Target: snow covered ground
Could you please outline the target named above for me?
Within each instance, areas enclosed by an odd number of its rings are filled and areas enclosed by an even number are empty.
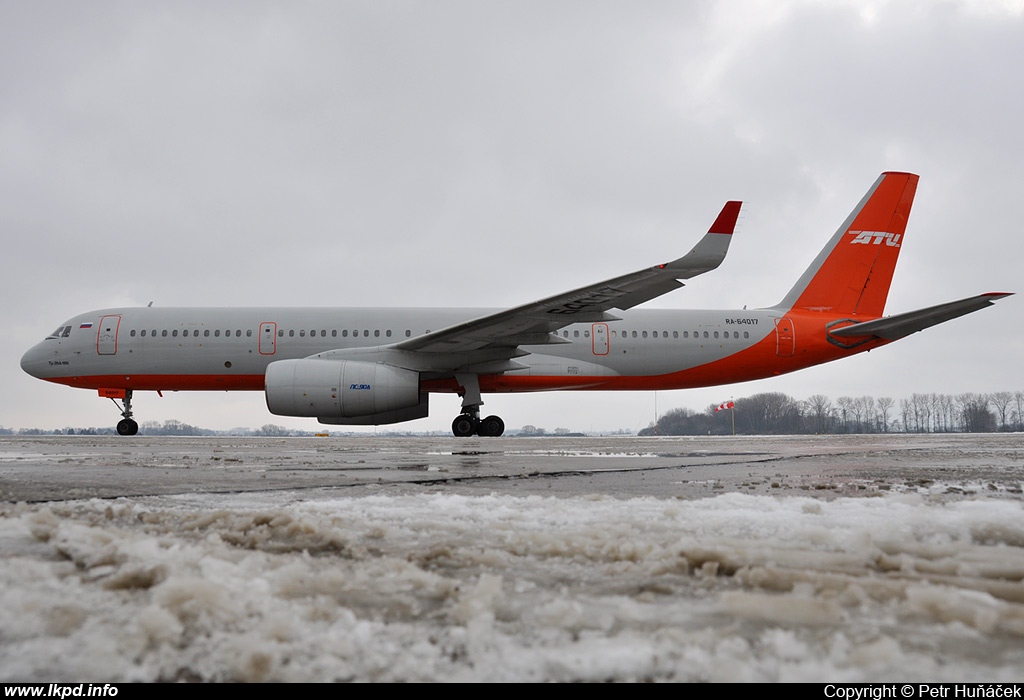
[[[1024,435],[876,436],[835,438],[581,439],[471,441],[368,438],[275,441],[69,438],[0,439],[0,628],[0,681],[610,681],[1007,682],[1024,680]],[[75,498],[56,498],[52,487],[64,479]],[[118,486],[116,467],[125,496],[88,492]],[[298,475],[301,488],[280,486]]]

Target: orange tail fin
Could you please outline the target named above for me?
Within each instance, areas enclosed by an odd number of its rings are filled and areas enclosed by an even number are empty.
[[[886,172],[881,175],[794,286],[776,308],[799,309],[876,317],[882,315],[919,179],[917,175],[899,172]]]

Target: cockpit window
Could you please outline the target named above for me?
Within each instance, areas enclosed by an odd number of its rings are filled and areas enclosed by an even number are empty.
[[[59,328],[46,337],[46,339],[54,339],[65,338],[69,337],[72,327],[73,326],[67,325]]]

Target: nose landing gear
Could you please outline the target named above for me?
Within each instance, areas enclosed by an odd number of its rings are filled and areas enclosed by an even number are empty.
[[[118,434],[124,436],[129,436],[137,434],[139,427],[136,421],[132,419],[124,419],[119,421],[116,427]]]
[[[133,412],[131,406],[133,389],[125,389],[123,395],[121,404],[119,405],[115,397],[110,398],[121,410],[122,420],[117,423],[116,430],[119,435],[126,436],[137,435],[139,427],[137,422],[133,420]]]

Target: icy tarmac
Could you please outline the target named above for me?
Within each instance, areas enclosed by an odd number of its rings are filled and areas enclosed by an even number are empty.
[[[1007,682],[1024,680],[1024,435],[1006,434],[686,438],[228,438],[0,437],[0,681],[608,681]]]

